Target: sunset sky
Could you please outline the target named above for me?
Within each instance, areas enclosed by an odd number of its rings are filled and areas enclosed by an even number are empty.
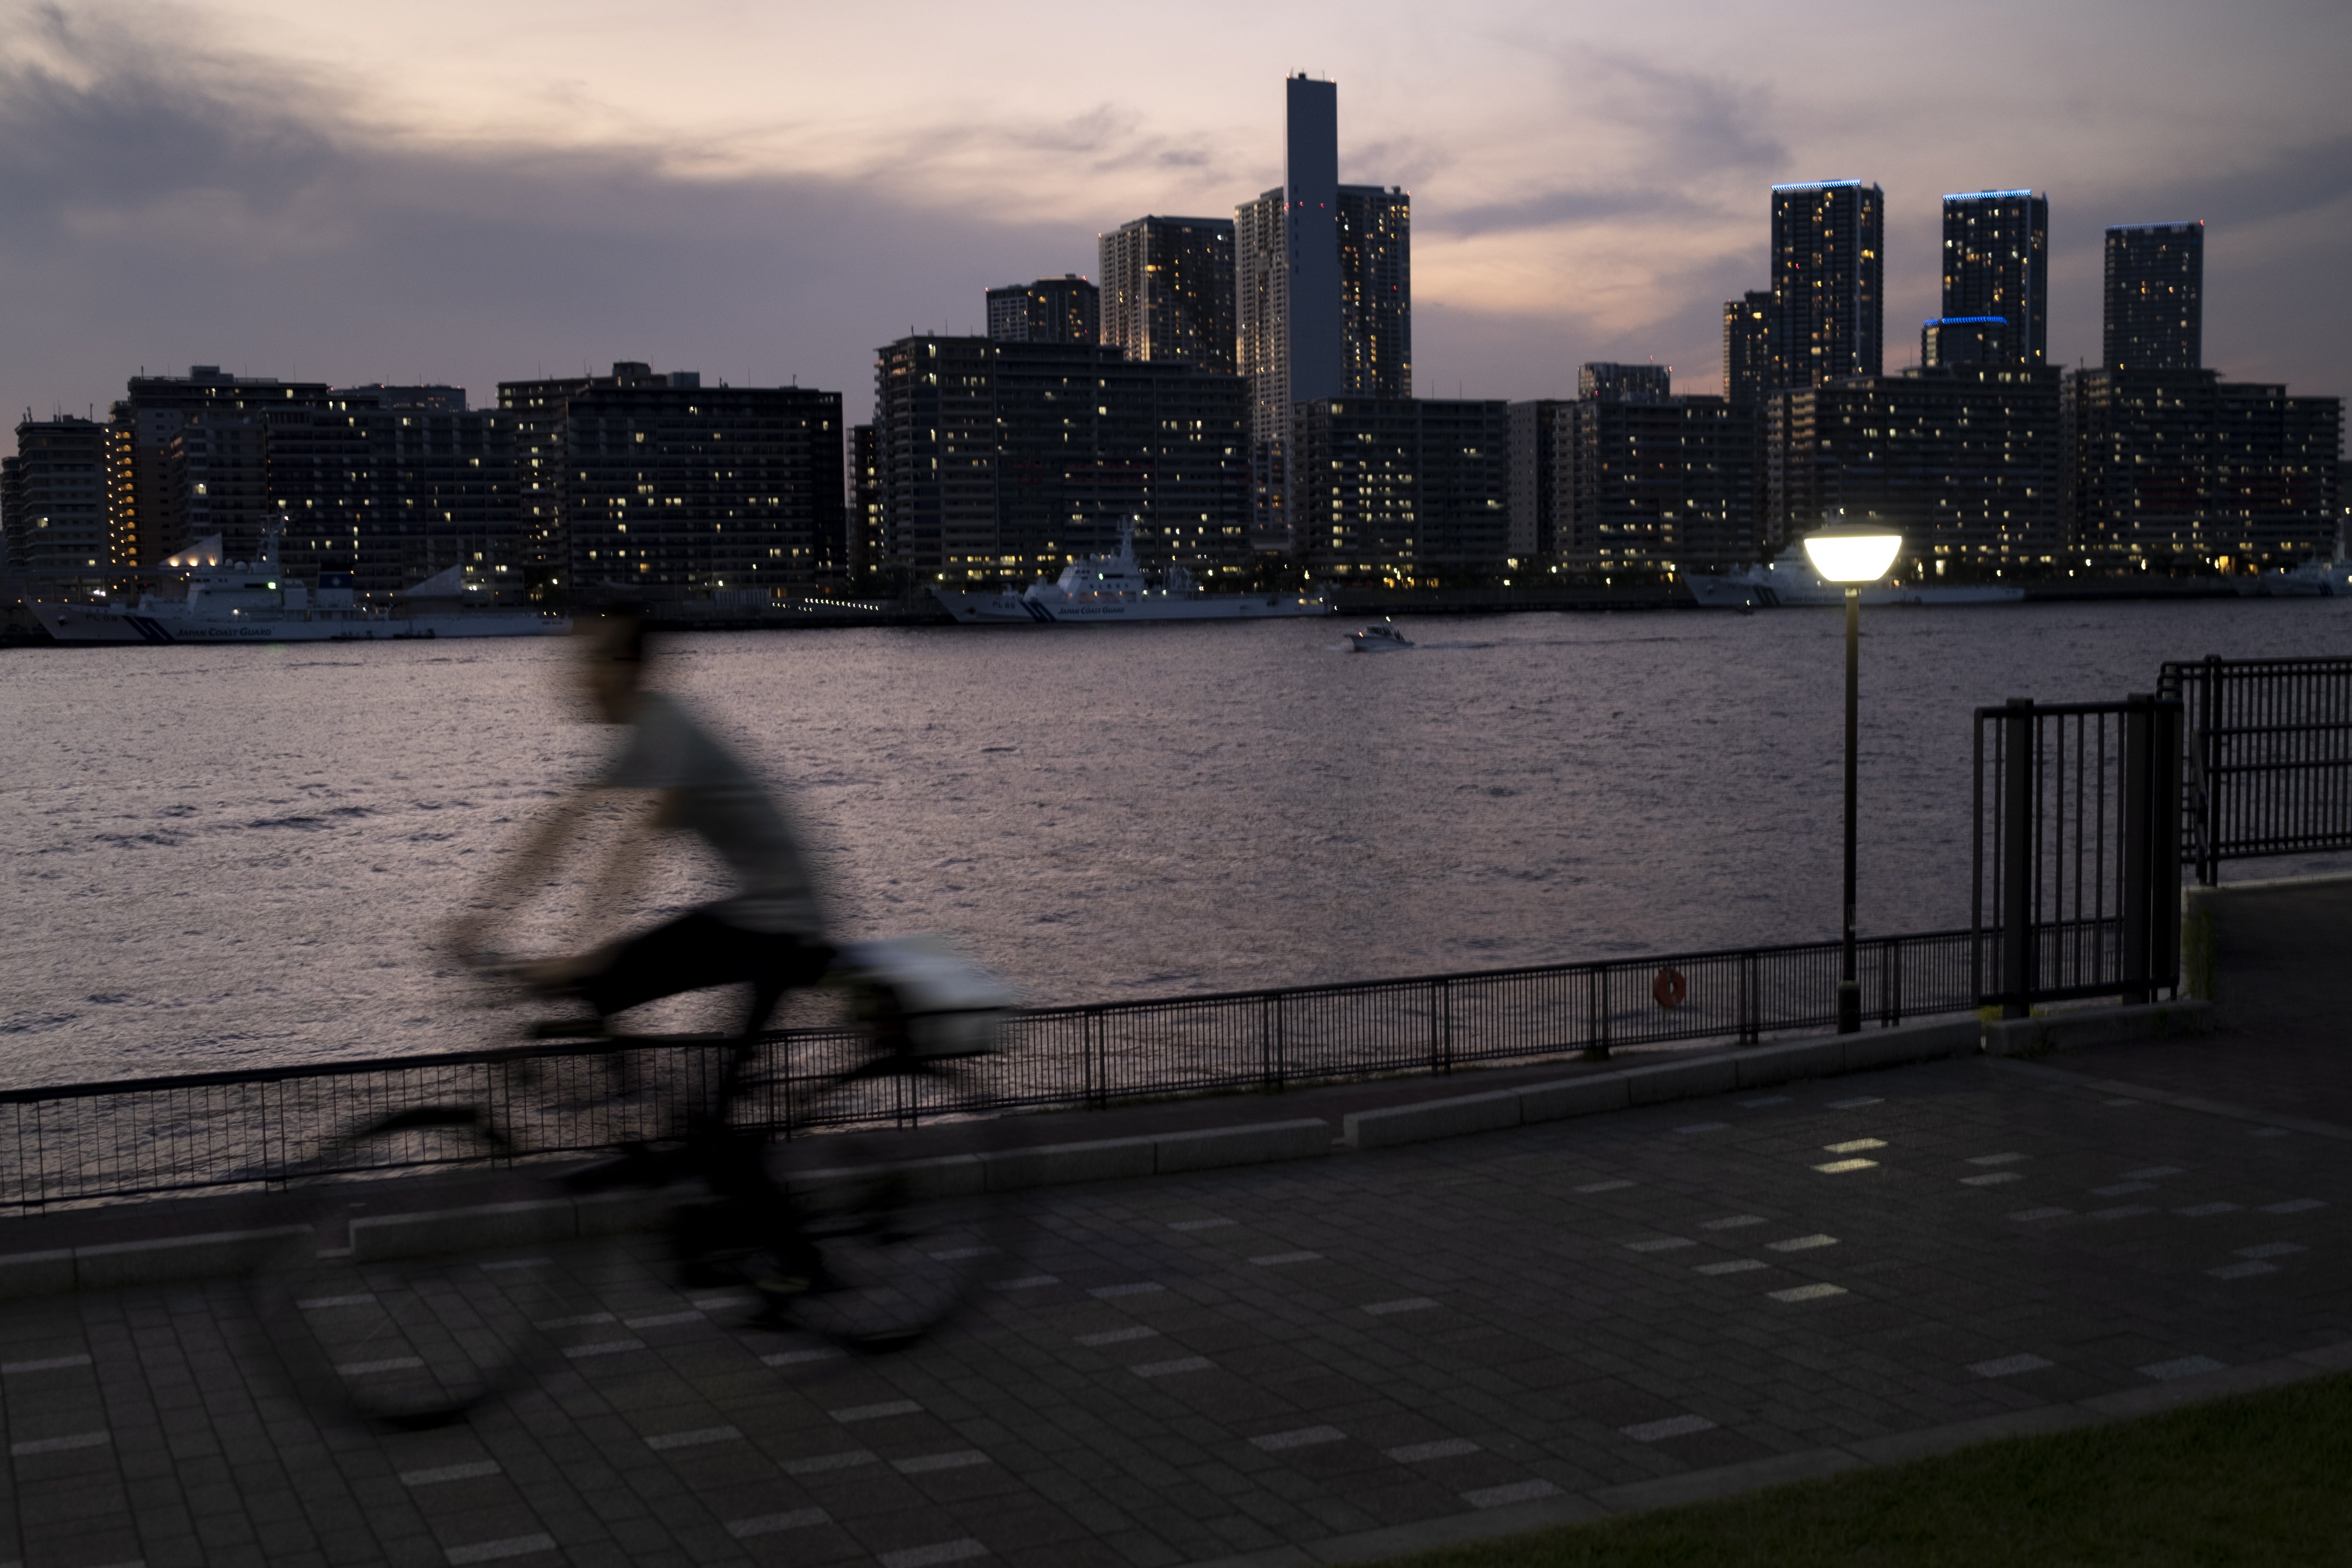
[[[200,4],[12,5],[0,44],[0,247],[11,289],[0,322],[0,388],[15,409],[100,413],[129,374],[215,362],[237,373],[337,381],[454,381],[489,403],[497,381],[637,359],[735,381],[836,387],[866,417],[875,346],[912,328],[981,331],[986,286],[1095,267],[1095,235],[1140,214],[1219,215],[1280,179],[1281,77],[1300,68],[1339,83],[1341,178],[1412,192],[1416,389],[1501,397],[1571,395],[1580,361],[1654,358],[1675,365],[1678,390],[1717,389],[1720,301],[1764,283],[1770,183],[1852,176],[1880,183],[1889,199],[1888,368],[1915,360],[1918,320],[1936,311],[1941,193],[2031,184],[2053,200],[2053,359],[2097,363],[2101,227],[2113,222],[2208,221],[2206,359],[2232,375],[2352,395],[2352,5],[2320,4],[1627,4],[793,5],[411,0],[387,6],[223,0]]]

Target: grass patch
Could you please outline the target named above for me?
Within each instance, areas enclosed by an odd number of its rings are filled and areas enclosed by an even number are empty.
[[[1781,1487],[1738,1499],[1603,1521],[1397,1559],[1391,1568],[1659,1568],[1721,1564],[1768,1568],[1974,1568],[1978,1565],[2215,1565],[2352,1563],[2352,1377],[2332,1377],[2122,1423],[1989,1443],[1913,1463]]]

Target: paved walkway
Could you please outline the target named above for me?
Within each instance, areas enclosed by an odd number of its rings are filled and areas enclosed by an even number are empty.
[[[2284,1115],[2217,1116],[2105,1085],[2159,1058],[2120,1051],[2042,1064],[1958,1061],[1281,1167],[1052,1190],[1039,1199],[1040,1230],[968,1329],[897,1359],[854,1363],[733,1327],[726,1303],[668,1288],[646,1247],[559,1289],[577,1303],[576,1357],[540,1390],[445,1433],[389,1436],[322,1426],[273,1393],[231,1282],[24,1301],[0,1310],[0,1401],[12,1477],[0,1513],[0,1561],[43,1568],[113,1564],[580,1563],[1185,1564],[1423,1521],[1470,1519],[1718,1466],[1844,1447],[2352,1341],[2346,1143]],[[2210,1064],[2197,1092],[2229,1100],[2226,1035],[2174,1054]]]

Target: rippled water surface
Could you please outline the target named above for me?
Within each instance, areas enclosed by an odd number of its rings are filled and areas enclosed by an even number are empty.
[[[1831,936],[1836,930],[1841,628],[1836,612],[1519,616],[1406,622],[1411,653],[1351,657],[1340,622],[1087,628],[805,632],[673,638],[662,675],[792,792],[847,933],[949,930],[1046,1002],[1224,989]],[[567,646],[559,641],[340,647],[47,649],[0,655],[0,870],[7,889],[8,964],[0,986],[0,1079],[17,1084],[464,1046],[479,1030],[425,942],[530,816],[602,757],[616,733],[586,722],[566,696]],[[2150,689],[2163,658],[2352,652],[2352,601],[1890,610],[1865,616],[1861,921],[1866,933],[1966,923],[1971,708],[2017,695],[2064,701]],[[514,940],[551,944],[570,931],[582,874],[563,872]],[[664,860],[646,917],[711,886],[708,867],[683,852]]]

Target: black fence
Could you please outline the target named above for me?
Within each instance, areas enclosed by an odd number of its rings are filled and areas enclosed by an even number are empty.
[[[2038,705],[2027,699],[1977,710],[1972,917],[1979,995],[2014,1018],[2042,1000],[2111,995],[2143,1003],[2179,981],[2181,703],[2137,695],[2122,702]]]
[[[2352,658],[2239,660],[2209,659],[2163,665],[2159,695],[2180,701],[2184,713],[2183,849],[2200,883],[2213,885],[2222,860],[2352,849]]]
[[[849,1030],[798,1030],[770,1036],[740,1116],[782,1137],[848,1125],[903,1125],[977,1112],[1101,1106],[1155,1098],[1244,1091],[1699,1041],[1753,1042],[1768,1035],[1834,1026],[1841,945],[1832,942],[1034,1010],[1013,1019],[1003,1053],[978,1060],[954,1088],[878,1079],[853,1098],[822,1089],[863,1047]],[[267,1185],[314,1160],[336,1131],[424,1104],[463,1102],[494,1105],[527,1154],[578,1153],[661,1132],[685,1107],[707,1102],[723,1064],[718,1045],[672,1040],[609,1046],[556,1045],[0,1091],[0,1208]],[[1976,1006],[1983,965],[1977,935],[1962,931],[1871,939],[1859,950],[1865,1016],[1883,1025]],[[352,1168],[383,1169],[381,1156]]]

